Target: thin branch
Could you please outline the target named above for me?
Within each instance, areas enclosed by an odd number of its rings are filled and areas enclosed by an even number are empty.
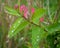
[[[23,17],[25,20],[32,24],[41,28],[41,27],[45,30],[44,31],[48,32],[46,29],[41,26],[37,24],[36,24],[33,22],[29,20],[24,17]]]

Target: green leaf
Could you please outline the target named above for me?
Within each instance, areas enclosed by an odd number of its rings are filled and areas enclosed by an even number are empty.
[[[54,48],[55,46],[54,47],[54,43],[56,36],[55,38],[54,34],[49,34],[46,39],[48,44],[50,47],[50,48]]]
[[[45,10],[46,9],[40,8],[38,9],[36,9],[36,10],[32,17],[32,21],[37,24],[38,23],[40,18],[46,13]]]
[[[32,26],[32,48],[38,48],[39,46],[39,42],[43,39],[47,37],[47,32],[46,32],[41,28],[36,26]]]
[[[4,8],[6,9],[8,14],[15,15],[16,16],[20,16],[20,14],[15,10],[11,8],[7,7]]]
[[[60,23],[57,23],[50,25],[46,27],[46,30],[50,33],[54,33],[52,32],[59,31],[60,29]]]
[[[22,18],[18,18],[11,27],[9,32],[8,35],[9,39],[10,38],[14,36],[20,31],[26,27],[29,23],[25,20]]]

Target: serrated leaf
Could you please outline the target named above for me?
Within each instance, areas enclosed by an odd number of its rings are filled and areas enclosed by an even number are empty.
[[[57,23],[50,25],[46,27],[46,30],[50,33],[54,33],[52,32],[59,31],[60,29],[60,23]]]
[[[46,13],[45,10],[46,9],[40,8],[38,10],[37,8],[35,12],[32,16],[32,21],[37,24],[38,23],[40,18]]]
[[[43,39],[47,37],[47,32],[45,32],[42,28],[35,26],[33,26],[32,29],[32,48],[38,48],[39,46],[39,42]]]
[[[4,8],[6,9],[8,14],[15,15],[16,16],[20,16],[20,14],[15,10],[11,8],[7,7]]]
[[[14,36],[20,31],[26,27],[29,23],[25,20],[22,18],[18,18],[11,27],[9,33],[8,32],[8,37],[11,38]]]

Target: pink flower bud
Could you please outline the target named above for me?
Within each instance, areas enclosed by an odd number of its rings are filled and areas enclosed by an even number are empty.
[[[34,7],[33,9],[32,7],[31,12],[34,13],[35,11]]]
[[[25,5],[21,5],[20,8],[20,12],[23,12],[25,10],[26,6]]]
[[[22,13],[23,12],[25,18],[29,18],[27,17],[28,13],[28,10],[26,6],[25,5],[21,5],[20,8],[20,12]]]
[[[26,6],[24,9],[24,12],[28,12],[28,10]]]
[[[17,9],[18,7],[17,3],[16,5],[15,3],[14,9]]]
[[[42,16],[40,19],[40,22],[43,22],[44,20],[44,18]]]
[[[29,17],[27,16],[28,14],[28,12],[24,12],[24,17],[27,18]]]

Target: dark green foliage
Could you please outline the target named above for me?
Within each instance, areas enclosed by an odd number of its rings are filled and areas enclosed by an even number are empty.
[[[48,35],[47,39],[48,45],[49,43],[50,48],[60,48],[59,44],[60,46],[60,31],[56,31],[55,33]]]

